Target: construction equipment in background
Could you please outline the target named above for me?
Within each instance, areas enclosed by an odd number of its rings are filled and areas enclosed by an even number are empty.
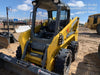
[[[29,30],[20,34],[19,38],[19,42],[20,44],[16,52],[16,55],[17,59],[3,54],[1,52],[0,57],[0,68],[4,68],[8,70],[11,70],[15,72],[19,75],[59,75],[57,74],[64,75],[68,75],[69,70],[70,68],[71,62],[75,60],[77,52],[78,52],[78,31],[79,19],[80,18],[76,17],[72,20],[70,20],[70,7],[60,2],[62,1],[59,0],[36,0],[31,3],[34,5],[32,21],[32,25],[31,30]],[[46,17],[43,18],[48,21],[42,23],[39,25],[37,25],[37,17],[39,20],[41,15],[42,15],[42,18],[44,13],[45,13],[45,16],[47,15],[47,19]],[[43,12],[41,13],[41,9],[43,9]],[[47,14],[46,14],[45,12],[47,12]],[[53,18],[54,16],[55,18],[55,19]]]
[[[17,41],[13,35],[12,33],[4,32],[0,32],[0,47],[5,48],[7,48],[10,43],[15,43]]]
[[[6,6],[7,19],[7,29],[8,31],[6,32],[0,32],[0,47],[7,48],[10,43],[13,43],[17,41],[13,35],[13,34],[9,32],[9,21],[8,16],[8,12],[9,8],[7,7]]]
[[[85,25],[86,27],[91,29],[95,29],[100,36],[100,14],[93,14],[95,15],[90,15],[88,18],[87,24],[86,22]]]

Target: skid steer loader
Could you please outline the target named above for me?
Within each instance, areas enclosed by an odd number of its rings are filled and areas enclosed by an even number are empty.
[[[78,51],[78,31],[79,19],[80,18],[76,17],[72,20],[70,18],[70,7],[60,2],[62,1],[59,0],[36,0],[31,3],[34,5],[33,11],[33,15],[32,24],[31,30],[29,30],[20,34],[19,39],[20,46],[18,48],[16,52],[16,58],[13,58],[4,54],[1,53],[0,56],[0,68],[2,68],[2,67],[6,69],[11,70],[15,72],[19,75],[68,75],[68,72],[70,68],[71,62],[72,62],[76,59],[76,55]],[[42,12],[48,11],[47,12],[49,13],[43,16],[48,15],[48,16],[47,20],[45,17],[46,22],[42,23],[39,25],[38,26],[36,22],[39,20],[36,20],[36,16],[40,16],[41,15],[40,11],[38,14],[38,8],[39,10],[43,9],[46,10]],[[40,17],[39,18],[40,20]],[[56,18],[53,18],[54,17]]]

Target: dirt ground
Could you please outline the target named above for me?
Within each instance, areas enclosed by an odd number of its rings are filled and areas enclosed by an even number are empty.
[[[71,64],[71,66],[70,70],[69,75],[100,75],[100,59],[99,59],[97,54],[98,48],[98,46],[100,42],[100,35],[97,35],[96,31],[95,30],[91,30],[87,28],[81,27],[79,27],[79,49],[77,57],[77,60]],[[11,45],[7,48],[9,49],[1,48],[0,47],[0,52],[2,52],[13,57],[15,57],[17,46],[20,44],[17,42],[13,44],[9,44]],[[7,75],[5,74],[10,75],[17,75],[11,72],[8,72],[1,69],[0,71],[0,75]],[[19,33],[13,33],[16,39],[18,39]],[[13,32],[12,30],[11,32]]]
[[[100,42],[100,35],[97,34],[95,30],[91,30],[87,28],[81,27],[79,29],[79,49],[78,53],[77,60],[71,64],[70,73],[70,75],[100,75],[100,59],[99,59],[97,54],[98,50],[98,46]]]

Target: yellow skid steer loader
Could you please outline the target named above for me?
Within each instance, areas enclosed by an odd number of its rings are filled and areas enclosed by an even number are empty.
[[[76,17],[72,20],[70,18],[70,7],[64,4],[59,0],[36,0],[32,2],[32,3],[34,7],[33,10],[33,14],[32,25],[31,30],[29,30],[20,34],[19,38],[19,42],[20,44],[16,52],[16,58],[13,58],[9,56],[5,55],[1,53],[0,56],[0,65],[1,69],[2,67],[6,69],[11,70],[15,72],[20,75],[60,75],[68,75],[71,63],[72,62],[75,60],[77,52],[78,52],[78,31],[79,19],[80,18]],[[43,15],[46,11],[48,13],[43,16],[49,16],[46,18],[44,17],[45,21],[39,25],[38,24],[40,17],[39,17],[37,21],[37,16]],[[44,9],[43,13],[42,11],[41,13],[41,9]]]

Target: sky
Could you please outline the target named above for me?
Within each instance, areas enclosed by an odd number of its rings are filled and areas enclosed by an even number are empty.
[[[68,4],[70,6],[71,14],[71,18],[73,18],[77,16],[80,18],[80,22],[83,23],[87,22],[88,16],[94,14],[100,13],[100,7],[99,9],[100,0],[62,0],[62,2]],[[0,17],[6,17],[6,7],[9,7],[10,8],[9,15],[10,18],[25,19],[29,19],[30,13],[31,12],[33,7],[31,1],[32,0],[0,0]],[[44,16],[47,14],[45,13],[38,13],[38,15]]]

